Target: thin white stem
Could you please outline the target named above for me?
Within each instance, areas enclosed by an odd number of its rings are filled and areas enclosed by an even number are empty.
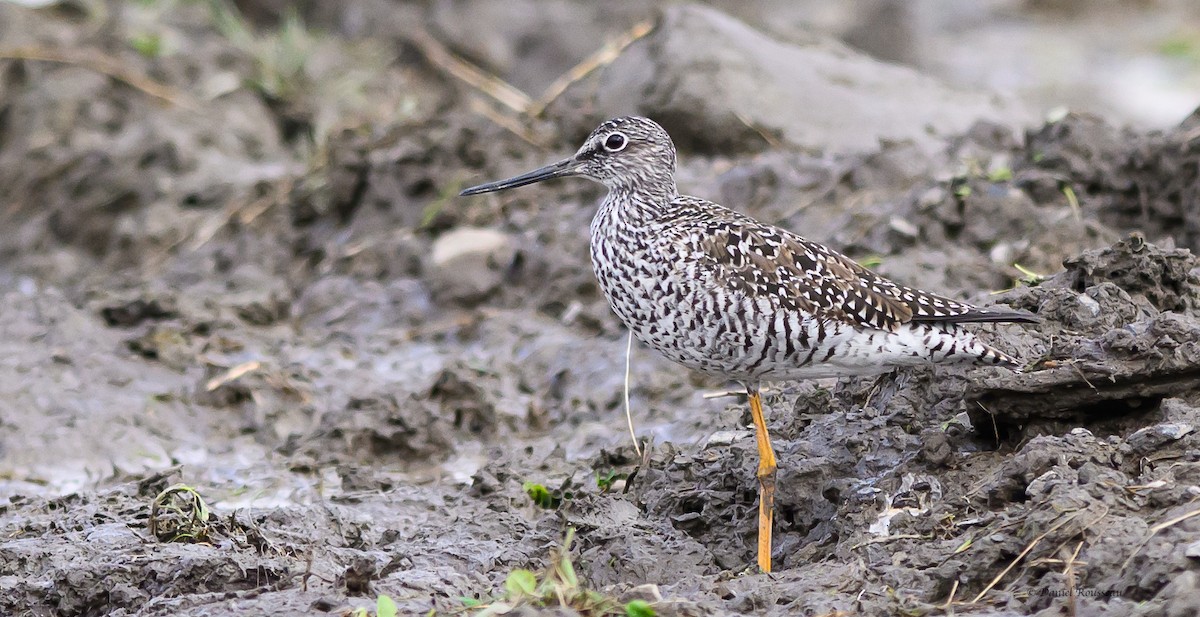
[[[627,422],[630,433],[637,455],[642,457],[642,452],[634,429],[630,401],[630,384],[631,362],[633,335],[630,329],[627,344],[624,383],[624,403]]]

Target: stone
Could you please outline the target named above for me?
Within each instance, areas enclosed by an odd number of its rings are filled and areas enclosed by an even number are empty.
[[[910,68],[880,62],[827,36],[791,37],[785,42],[715,9],[695,4],[669,6],[655,31],[626,49],[614,62],[592,78],[574,83],[553,107],[575,133],[582,135],[599,119],[634,113],[652,117],[665,127],[681,149],[715,153],[766,150],[777,144],[805,150],[841,154],[876,152],[885,144],[908,143],[920,151],[941,149],[945,137],[966,131],[981,119],[1010,123],[1033,119],[1026,109],[989,93],[959,91]],[[581,108],[591,110],[592,115],[578,113]]]
[[[425,277],[436,300],[444,300],[469,305],[476,304],[485,299],[500,287],[510,270],[516,256],[515,244],[507,234],[493,229],[464,227],[452,230],[440,236],[433,244]]]

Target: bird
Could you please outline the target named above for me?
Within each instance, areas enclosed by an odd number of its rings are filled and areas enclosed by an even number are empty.
[[[704,199],[679,193],[676,181],[677,153],[672,139],[661,125],[645,117],[627,115],[602,122],[571,157],[514,177],[462,189],[461,196],[501,191],[557,178],[582,177],[604,184],[608,191],[590,223],[590,258],[596,279],[613,312],[639,341],[686,368],[741,383],[748,397],[759,457],[756,476],[759,488],[757,564],[763,572],[770,572],[776,470],[778,465],[763,412],[760,392],[761,382],[882,374],[901,367],[934,364],[998,365],[1020,370],[1021,362],[961,327],[967,323],[1039,321],[1033,314],[999,308],[980,307],[892,282],[827,246]]]

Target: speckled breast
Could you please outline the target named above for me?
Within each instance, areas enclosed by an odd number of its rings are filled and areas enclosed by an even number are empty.
[[[592,265],[600,287],[614,312],[639,340],[674,361],[693,370],[733,379],[757,377],[769,378],[770,366],[751,366],[755,357],[761,357],[765,341],[754,329],[760,309],[742,295],[715,292],[703,281],[688,276],[687,270],[672,261],[676,256],[665,250],[651,228],[642,233],[612,225],[598,227],[594,220],[591,250]]]

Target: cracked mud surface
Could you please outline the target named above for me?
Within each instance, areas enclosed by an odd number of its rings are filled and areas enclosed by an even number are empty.
[[[83,50],[171,87],[168,104],[84,61],[0,60],[0,540],[0,615],[212,615],[344,614],[387,593],[405,614],[458,614],[465,598],[496,599],[512,569],[542,569],[571,526],[577,533],[570,553],[583,584],[612,598],[651,596],[658,615],[756,614],[1061,615],[1189,615],[1200,607],[1200,330],[1200,269],[1194,193],[1200,152],[1192,120],[1166,132],[1137,132],[1082,113],[1015,131],[993,119],[922,147],[901,143],[831,157],[767,143],[756,130],[721,133],[737,154],[714,152],[699,120],[678,117],[681,187],[824,241],[906,283],[1038,313],[1041,324],[982,328],[982,337],[1028,361],[1025,370],[928,368],[868,379],[774,385],[764,398],[779,465],[774,574],[754,573],[757,456],[744,399],[701,396],[729,386],[687,373],[642,348],[634,348],[632,402],[639,437],[655,442],[645,460],[635,455],[621,417],[625,334],[594,285],[587,257],[587,228],[600,188],[570,181],[466,201],[452,197],[460,187],[537,166],[574,148],[573,136],[552,137],[552,127],[579,121],[562,110],[527,134],[550,142],[542,150],[472,110],[473,93],[421,57],[412,5],[389,6],[354,36],[317,49],[330,66],[375,66],[355,87],[369,99],[295,94],[277,99],[250,85],[258,54],[213,26],[204,7],[118,9],[104,19],[85,8],[35,11],[0,2],[0,48]],[[152,535],[152,502],[180,481],[198,490],[213,510],[195,543]],[[332,29],[360,17],[312,8],[305,17]],[[148,56],[130,45],[148,32],[162,35],[162,55]],[[525,491],[527,481],[546,486],[556,507],[538,508]],[[313,66],[311,93],[331,79],[360,78]],[[243,3],[247,19],[271,19],[271,3]],[[1017,286],[1014,262],[1044,277]],[[672,32],[649,44],[679,46],[688,32]],[[312,152],[304,134],[321,135],[323,149]],[[692,9],[676,28],[710,13]],[[587,100],[586,83],[567,96]]]

